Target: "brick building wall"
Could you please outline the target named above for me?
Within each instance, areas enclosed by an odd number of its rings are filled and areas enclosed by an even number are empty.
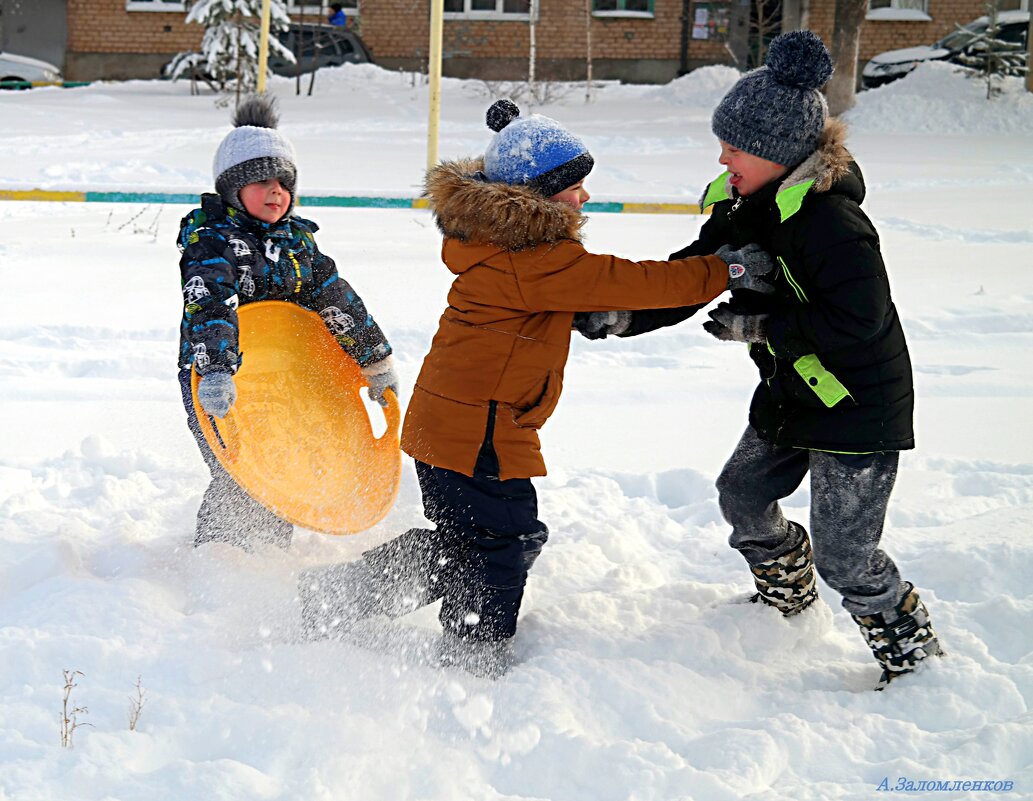
[[[653,18],[591,16],[593,75],[599,79],[615,78],[663,81],[676,76],[680,61],[681,0],[655,0]],[[529,49],[529,23],[525,20],[493,20],[445,19],[443,37],[444,74],[457,77],[479,77],[487,80],[520,79],[527,76]],[[425,63],[429,33],[428,0],[378,0],[362,6],[362,34],[378,62],[387,68],[422,69]],[[540,0],[539,20],[536,26],[536,75],[548,79],[577,79],[585,77],[588,18],[584,0]],[[690,66],[729,60],[721,42],[690,40],[688,54]]]
[[[931,44],[955,29],[955,24],[964,24],[986,13],[984,0],[928,0],[928,20],[900,20],[866,19],[862,31],[859,54],[860,62],[864,63],[875,54],[889,50],[924,44]],[[831,42],[834,19],[834,4],[829,0],[810,0],[803,19],[804,26],[814,31],[827,42]]]
[[[426,60],[427,44],[429,40],[429,5],[427,0],[378,0],[364,3],[361,12],[361,36],[372,51],[378,63],[384,59],[412,59],[416,64],[420,60]]]
[[[879,52],[919,44],[930,44],[942,38],[955,29],[955,24],[964,24],[986,13],[984,0],[929,0],[929,21],[906,21],[866,20],[860,51],[861,60],[866,61]]]
[[[203,30],[199,25],[185,24],[185,12],[126,11],[126,0],[67,0],[68,35],[65,68],[66,77],[71,80],[118,79],[142,77],[158,77],[161,66],[177,52],[199,48]]]
[[[203,32],[199,25],[186,25],[184,12],[126,11],[126,0],[67,0],[68,41],[65,65],[66,77],[73,80],[112,79],[155,76],[174,53],[198,48]],[[594,78],[664,83],[677,75],[681,64],[682,0],[654,0],[653,18],[594,16],[590,17]],[[493,80],[521,80],[528,75],[529,27],[527,21],[448,19],[444,20],[443,67],[445,75]],[[422,70],[426,65],[429,30],[429,0],[366,0],[361,7],[361,33],[379,65],[392,69]],[[543,79],[582,79],[585,74],[586,27],[588,22],[585,0],[540,0],[540,16],[536,31],[536,74]],[[955,22],[967,22],[984,12],[983,0],[929,0],[929,21],[866,20],[862,33],[860,55],[862,62],[881,51],[935,41],[954,29]],[[802,0],[802,24],[831,42],[834,0]],[[732,62],[723,41],[689,39],[686,57],[689,70],[707,64]]]
[[[801,22],[801,26],[817,33],[826,43],[831,43],[834,26],[834,5],[830,2],[815,2],[815,0],[808,0],[804,5]],[[862,41],[865,32],[862,28]]]

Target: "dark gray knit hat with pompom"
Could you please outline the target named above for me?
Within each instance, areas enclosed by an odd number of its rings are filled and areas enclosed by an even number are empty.
[[[712,119],[712,131],[721,140],[744,152],[784,166],[793,166],[801,162],[815,150],[823,131],[828,112],[826,101],[819,90],[831,77],[833,69],[830,55],[820,38],[810,31],[798,30],[781,35],[771,42],[764,66],[743,76],[724,97],[715,110]]]
[[[213,169],[216,190],[225,202],[241,210],[245,210],[239,198],[239,192],[246,184],[277,178],[290,193],[293,202],[296,197],[296,156],[292,145],[276,128],[278,121],[274,100],[263,95],[250,97],[241,103],[233,117],[234,129],[224,138],[215,155]]]

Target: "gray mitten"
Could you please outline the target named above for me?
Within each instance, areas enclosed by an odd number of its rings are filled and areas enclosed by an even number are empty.
[[[609,335],[618,335],[624,333],[631,325],[633,312],[629,311],[606,311],[588,313],[580,312],[575,315],[573,326],[581,335],[590,340],[604,339]]]
[[[728,290],[744,289],[766,294],[774,292],[774,285],[762,277],[770,275],[774,268],[774,262],[768,253],[755,244],[748,244],[739,249],[734,249],[728,245],[724,245],[713,254],[728,264],[729,274]]]
[[[752,343],[762,343],[766,341],[766,321],[770,315],[764,314],[751,315],[738,313],[732,310],[729,304],[722,303],[709,313],[710,321],[704,323],[703,328],[715,338],[725,341],[734,341]]]
[[[392,356],[386,358],[362,368],[362,372],[368,384],[368,391],[370,399],[375,401],[383,407],[387,406],[388,402],[384,394],[387,389],[391,390],[397,398],[399,394],[399,380],[394,368]]]
[[[200,379],[197,390],[198,401],[202,407],[209,415],[221,418],[225,417],[236,398],[236,390],[233,376],[227,372],[216,372],[203,375]]]

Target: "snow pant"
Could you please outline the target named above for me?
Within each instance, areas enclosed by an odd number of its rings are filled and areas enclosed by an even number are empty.
[[[179,377],[183,402],[187,415],[188,425],[211,475],[211,480],[204,494],[197,518],[195,546],[214,541],[227,542],[234,545],[245,547],[255,544],[266,543],[288,547],[293,533],[293,525],[281,519],[247,494],[220,464],[204,436],[194,409],[191,387],[191,370],[180,370]]]
[[[421,488],[426,517],[437,525],[435,530],[413,529],[364,555],[384,611],[393,617],[441,599],[440,623],[458,636],[483,641],[500,641],[513,636],[528,574],[548,538],[548,529],[537,517],[537,497],[530,479],[498,479],[498,461],[490,444],[490,432],[481,450],[473,477],[417,461],[416,468]]]
[[[777,446],[761,439],[752,427],[748,427],[717,480],[720,508],[725,519],[732,527],[729,545],[740,551],[751,566],[772,560],[798,547],[804,535],[803,527],[788,524],[777,501],[794,493],[810,470],[811,490],[810,524],[815,569],[827,584],[843,596],[843,606],[853,615],[872,615],[893,610],[907,590],[893,561],[879,548],[889,497],[895,482],[899,456],[897,452],[849,455]]]

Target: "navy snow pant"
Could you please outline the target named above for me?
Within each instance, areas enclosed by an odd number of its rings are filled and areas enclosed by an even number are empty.
[[[437,525],[435,530],[413,529],[364,555],[384,610],[393,617],[441,599],[440,623],[458,636],[483,641],[495,641],[513,637],[528,573],[548,538],[548,529],[537,517],[537,496],[529,478],[499,480],[497,459],[490,443],[490,429],[472,477],[416,461],[426,517]]]
[[[205,439],[194,409],[191,388],[191,370],[181,370],[179,375],[182,397],[188,424],[211,475],[211,480],[204,494],[197,518],[195,546],[215,540],[245,547],[255,544],[269,543],[284,547],[289,545],[293,532],[293,525],[281,519],[249,496],[222,467]]]
[[[777,501],[792,494],[810,471],[811,506],[810,511],[811,539],[816,570],[825,582],[843,596],[843,606],[854,615],[867,615],[889,611],[899,602],[906,588],[893,561],[879,548],[889,497],[895,482],[899,456],[897,452],[856,455],[842,455],[803,449],[780,447],[761,439],[752,427],[748,427],[717,480],[720,508],[725,519],[733,528],[729,544],[741,552],[751,566],[779,557],[799,546],[804,530],[788,524]]]

